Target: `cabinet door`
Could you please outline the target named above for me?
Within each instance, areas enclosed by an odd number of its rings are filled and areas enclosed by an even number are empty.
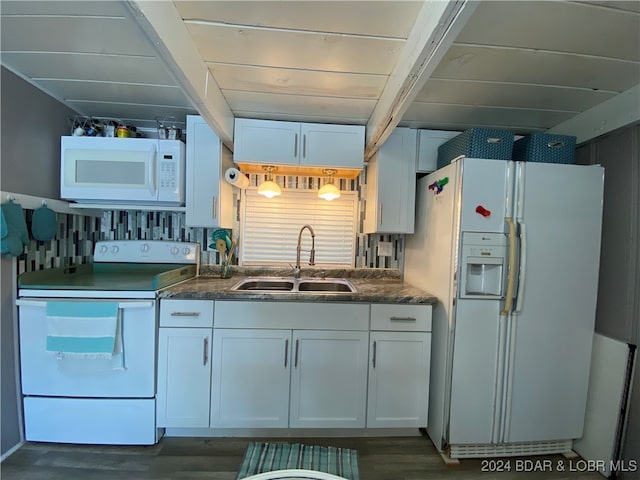
[[[234,133],[234,151],[233,158],[235,162],[292,165],[297,165],[299,161],[301,143],[300,130],[300,124],[296,122],[273,121],[237,118],[235,122]]]
[[[356,428],[365,426],[367,377],[368,339],[368,332],[352,331],[309,331],[295,330],[293,336],[293,363],[291,381],[291,399],[290,428],[337,427]]]
[[[367,427],[427,427],[429,373],[430,363],[430,333],[406,332],[371,332],[371,342],[367,422]]]
[[[433,130],[418,130],[418,140],[417,173],[429,173],[437,170],[437,159],[439,146],[462,132],[455,131]]]
[[[310,124],[302,123],[301,128],[302,140],[300,165],[322,167],[337,167],[362,169],[364,162],[364,137],[365,133],[364,126],[319,124]]]
[[[157,407],[156,415],[158,427],[209,427],[211,360],[211,340],[212,328],[159,328],[158,366]]]
[[[224,180],[224,172],[233,165],[231,154],[222,144],[220,140],[205,121],[200,116],[188,115],[187,120],[186,176],[186,207],[185,224],[189,226],[233,228],[233,195],[232,186]]]
[[[414,233],[415,194],[416,180],[415,174],[416,162],[417,134],[416,129],[397,128],[389,137],[370,161],[367,167],[367,181],[365,226],[365,233]]]
[[[288,423],[289,402],[290,360],[291,362],[290,330],[226,329],[214,329],[214,362],[212,378],[211,413],[211,427],[233,428],[237,427],[252,428],[287,427]]]

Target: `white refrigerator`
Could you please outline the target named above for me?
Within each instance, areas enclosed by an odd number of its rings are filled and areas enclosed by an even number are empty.
[[[571,451],[571,440],[582,436],[595,320],[599,264],[604,171],[603,167],[505,161],[459,157],[450,164],[417,181],[415,234],[406,236],[404,280],[439,297],[433,312],[432,352],[427,433],[437,448],[454,458],[543,454]]]

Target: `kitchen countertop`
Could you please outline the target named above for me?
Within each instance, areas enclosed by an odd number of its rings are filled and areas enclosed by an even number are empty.
[[[431,294],[403,282],[397,270],[365,269],[352,269],[326,270],[303,269],[301,277],[306,278],[310,277],[347,278],[355,287],[357,291],[353,293],[275,292],[235,291],[230,290],[236,283],[248,276],[265,276],[280,277],[291,276],[291,270],[280,271],[273,269],[244,269],[236,267],[237,272],[230,279],[220,279],[215,267],[202,271],[199,276],[160,291],[159,298],[214,300],[252,300],[314,302],[352,302],[375,303],[432,304],[436,304],[437,298]]]

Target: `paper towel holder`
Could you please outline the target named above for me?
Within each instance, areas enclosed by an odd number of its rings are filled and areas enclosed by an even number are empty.
[[[235,168],[228,168],[225,172],[225,179],[228,183],[237,188],[242,189],[247,188],[250,184],[250,179],[239,170]]]

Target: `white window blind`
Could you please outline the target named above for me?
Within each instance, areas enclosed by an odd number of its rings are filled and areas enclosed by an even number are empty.
[[[330,201],[318,198],[315,190],[283,190],[280,196],[268,199],[258,194],[255,189],[246,189],[244,194],[241,209],[241,237],[240,242],[241,260],[244,265],[295,264],[297,240],[301,228],[306,224],[310,225],[315,233],[315,264],[321,266],[329,266],[333,265],[354,266],[354,255],[357,196],[356,192],[343,192],[340,198]],[[308,265],[311,237],[309,231],[305,229],[302,236],[301,266]]]

